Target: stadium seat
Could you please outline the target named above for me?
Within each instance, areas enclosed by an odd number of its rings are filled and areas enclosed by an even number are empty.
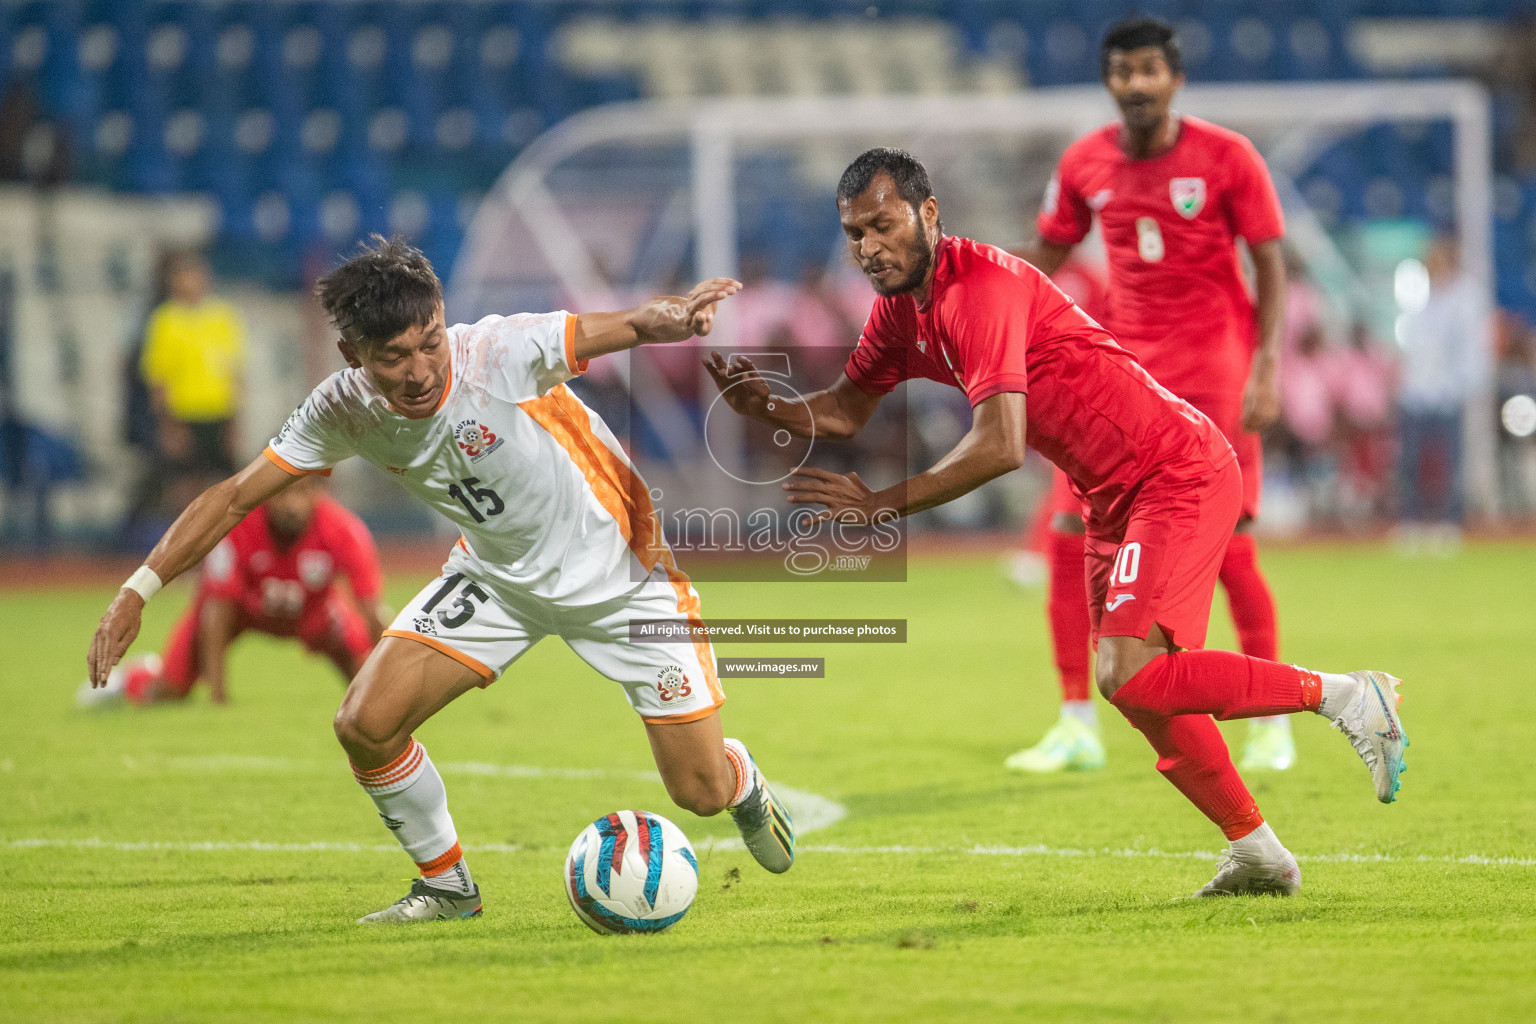
[[[483,189],[531,137],[578,109],[639,98],[841,91],[868,94],[1015,87],[1023,73],[1036,85],[1095,83],[1097,42],[1108,24],[1135,11],[1168,17],[1180,25],[1190,78],[1197,81],[1337,78],[1359,74],[1345,42],[1352,18],[1410,13],[1431,17],[1510,16],[1522,9],[1520,0],[1277,0],[1257,8],[1231,0],[954,0],[890,0],[871,24],[865,0],[768,0],[745,7],[737,0],[696,0],[658,5],[640,0],[482,0],[301,0],[280,4],[257,0],[26,0],[0,6],[0,74],[29,80],[47,112],[73,140],[77,173],[108,187],[156,193],[190,189],[210,191],[224,210],[226,230],[253,236],[258,205],[271,234],[278,195],[288,211],[282,251],[303,251],[294,234],[356,219],[360,229],[385,226],[390,197],[403,188],[430,194],[432,224],[443,223],[450,196]],[[1444,123],[1345,143],[1321,157],[1303,180],[1336,193],[1346,218],[1395,207],[1411,217],[1440,218],[1453,141]],[[1496,99],[1496,128],[1507,137],[1518,115],[1512,104]],[[793,263],[789,242],[769,238],[779,265]],[[451,231],[434,226],[433,246],[452,244]],[[803,221],[791,203],[774,224]]]

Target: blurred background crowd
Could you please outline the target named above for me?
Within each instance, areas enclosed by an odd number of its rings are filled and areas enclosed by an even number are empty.
[[[1452,124],[1397,115],[1334,134],[1286,172],[1282,198],[1323,239],[1291,262],[1281,422],[1266,434],[1266,527],[1274,532],[1396,533],[1409,548],[1450,546],[1464,525],[1536,525],[1536,8],[1518,0],[1183,0],[812,2],[808,0],[28,0],[3,0],[0,17],[0,543],[12,549],[142,549],[199,487],[255,455],[307,390],[341,364],[308,287],[366,232],[402,233],[424,248],[446,281],[470,272],[456,263],[504,172],[547,131],[606,103],[748,97],[1003,95],[1098,82],[1097,40],[1106,24],[1136,8],[1178,25],[1191,85],[1463,79],[1481,84],[1493,130],[1491,192],[1494,266],[1483,278],[1461,264]],[[738,350],[816,352],[814,380],[856,339],[872,295],[838,253],[831,190],[783,191],[784,166],[742,158],[736,225],[742,279],[728,341]],[[647,220],[654,243],[596,270],[616,297],[667,289],[692,276],[692,236],[667,243],[668,213],[595,205],[608,221]],[[1025,240],[1059,143],[1038,140],[999,171],[1023,209],[990,222],[959,216],[967,234],[1004,245]],[[874,444],[926,465],[965,432],[970,415],[959,395],[914,387],[908,392],[906,445]],[[1027,517],[1044,475],[1026,473],[926,517],[919,529],[1011,529]],[[338,488],[382,533],[431,531],[431,518],[361,466],[338,474]],[[583,300],[551,279],[515,295],[524,308],[574,307]],[[613,369],[587,382],[597,402],[623,403],[627,377]],[[1090,257],[1061,283],[1087,306],[1097,271]],[[1468,492],[1469,454],[1494,466],[1486,492]],[[1348,290],[1316,255],[1320,244],[1350,261]],[[622,154],[608,161],[634,180],[659,172]],[[861,147],[833,146],[832,167]]]

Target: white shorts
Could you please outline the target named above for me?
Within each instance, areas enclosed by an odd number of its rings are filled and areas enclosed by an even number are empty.
[[[724,702],[711,645],[706,639],[695,642],[636,643],[630,639],[630,620],[666,620],[701,624],[699,598],[684,574],[658,566],[649,578],[614,599],[597,605],[573,607],[558,605],[500,581],[456,545],[439,577],[420,591],[399,614],[384,635],[414,640],[432,647],[481,674],[488,686],[543,637],[557,634],[593,669],[623,686],[630,705],[648,722],[679,723],[707,717]]]

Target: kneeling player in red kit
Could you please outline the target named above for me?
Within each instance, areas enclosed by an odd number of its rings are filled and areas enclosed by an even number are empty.
[[[944,235],[927,171],[910,153],[874,148],[846,169],[836,195],[849,251],[879,295],[843,374],[831,387],[795,400],[771,394],[748,360],[714,355],[705,362],[734,411],[804,437],[848,438],[867,424],[881,398],[907,378],[929,378],[964,390],[973,408],[973,427],[934,467],[877,492],[857,477],[803,466],[785,484],[791,502],[824,505],[820,518],[854,526],[937,507],[1021,465],[1030,446],[1066,473],[1085,504],[1087,582],[1099,690],[1154,746],[1158,770],[1221,829],[1231,845],[1215,876],[1197,895],[1293,894],[1301,888],[1298,863],[1265,821],[1232,762],[1215,720],[1314,711],[1344,733],[1369,768],[1379,801],[1395,799],[1407,741],[1397,714],[1397,679],[1380,672],[1324,673],[1203,647],[1214,589],[1243,501],[1243,485],[1233,448],[1209,418],[1159,385],[1130,353],[1032,266],[996,247]]]
[[[309,651],[328,657],[346,681],[352,678],[376,643],[390,614],[380,603],[382,581],[373,540],[361,520],[325,494],[317,478],[307,478],[256,507],[206,558],[192,603],[173,628],[162,654],[148,654],[113,670],[107,687],[94,690],[86,683],[79,694],[82,705],[125,699],[139,704],[184,699],[199,679],[207,681],[213,703],[226,702],[226,656],[230,643],[246,629],[300,640]],[[351,600],[343,596],[336,581],[345,576]]]

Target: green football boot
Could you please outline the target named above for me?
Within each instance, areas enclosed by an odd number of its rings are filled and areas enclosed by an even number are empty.
[[[1103,769],[1106,762],[1105,751],[1097,729],[1069,715],[1063,714],[1036,746],[1016,752],[1005,760],[1005,767],[1018,772],[1045,774],[1071,770],[1076,771]]]
[[[1285,771],[1292,767],[1296,760],[1296,750],[1289,719],[1277,720],[1250,720],[1239,768],[1243,771]]]

